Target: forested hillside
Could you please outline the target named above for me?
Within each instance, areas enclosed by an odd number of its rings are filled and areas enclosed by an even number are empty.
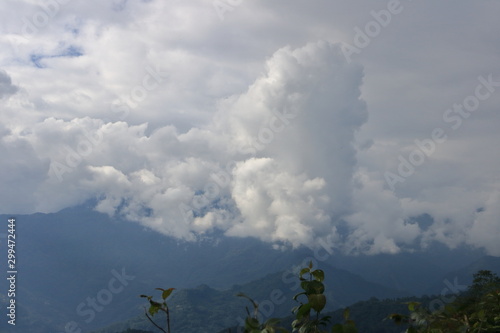
[[[431,296],[395,298],[380,300],[374,297],[368,300],[354,303],[347,308],[320,314],[328,319],[322,331],[306,330],[299,332],[330,332],[330,327],[335,324],[353,322],[357,332],[376,333],[394,333],[403,331],[414,332],[452,332],[459,329],[463,332],[496,332],[500,327],[500,279],[496,274],[486,270],[481,270],[473,275],[473,282],[466,290],[459,294],[442,294]],[[206,286],[202,286],[194,290],[185,290],[178,293],[168,301],[171,311],[169,315],[172,333],[178,332],[189,333],[199,332],[239,333],[243,332],[243,327],[247,327],[246,332],[260,332],[271,317],[282,318],[272,323],[264,333],[273,332],[274,328],[282,327],[283,332],[287,331],[291,332],[297,324],[296,318],[300,318],[302,322],[315,321],[312,310],[316,311],[319,319],[320,312],[326,308],[323,303],[318,307],[314,303],[316,298],[309,298],[306,302],[312,304],[312,308],[301,314],[301,308],[305,305],[303,301],[291,302],[292,306],[301,305],[293,311],[294,315],[285,315],[293,308],[281,296],[274,288],[274,305],[267,299],[253,303],[254,297],[250,300],[256,312],[252,311],[247,299],[221,293]],[[137,318],[126,323],[98,331],[100,333],[114,333],[119,332],[128,333],[133,327],[156,332],[155,328],[144,317],[142,321]],[[262,293],[257,284],[253,284],[251,289],[240,286],[234,287],[257,295]],[[301,273],[300,278],[304,296],[311,291]],[[165,327],[166,322],[164,318],[156,318],[156,323],[161,327]],[[345,326],[343,331],[335,330],[331,332],[354,332],[352,327]],[[250,323],[254,321],[256,330],[248,330]],[[322,285],[324,273],[321,269],[321,275],[318,279]],[[238,325],[227,325],[236,318]],[[266,284],[261,282],[260,287],[266,289]],[[321,294],[327,294],[322,290],[314,289]],[[272,276],[267,276],[265,280],[272,281]],[[326,299],[330,300],[335,297],[330,294]]]

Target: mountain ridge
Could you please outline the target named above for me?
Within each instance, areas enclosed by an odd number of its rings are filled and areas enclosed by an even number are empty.
[[[286,251],[276,250],[271,245],[252,238],[236,238],[213,235],[197,242],[185,242],[159,234],[135,222],[126,221],[93,211],[91,202],[83,205],[48,214],[17,215],[17,254],[19,274],[18,287],[19,313],[19,329],[35,333],[62,332],[68,322],[77,322],[84,332],[133,317],[142,303],[138,296],[158,287],[195,288],[203,283],[217,290],[228,290],[236,284],[244,285],[267,275],[291,269],[298,265],[303,265],[306,258],[315,258],[313,251],[305,248]],[[447,273],[446,267],[461,267],[471,264],[481,256],[481,252],[460,256],[460,252],[440,248],[427,258],[427,253],[352,257],[336,254],[325,256],[319,266],[328,265],[352,274],[348,282],[356,280],[354,276],[387,289],[412,294],[431,285]],[[88,300],[99,296],[112,295],[112,300],[87,323],[88,316],[82,316],[82,309],[89,311]],[[135,278],[118,293],[109,293],[113,271],[122,272]],[[447,261],[440,271],[433,272],[443,259]],[[6,243],[0,239],[0,250],[6,254]],[[5,220],[13,215],[0,215]],[[390,282],[388,276],[394,276],[394,282]],[[415,288],[415,281],[423,285]],[[5,331],[10,327],[0,326]]]
[[[287,317],[290,313],[290,309],[297,304],[292,298],[299,290],[299,282],[298,273],[292,270],[273,273],[245,284],[237,284],[227,290],[216,290],[204,284],[192,289],[185,289],[175,292],[168,300],[171,318],[172,331],[189,333],[202,332],[215,332],[225,328],[241,324],[245,316],[245,307],[249,305],[248,301],[237,297],[236,295],[242,293],[250,297],[260,304],[261,313],[265,318],[274,317]],[[323,263],[320,268],[324,270],[325,274],[326,296],[329,301],[326,310],[331,311],[342,308],[359,301],[367,299],[367,295],[383,298],[398,298],[408,295],[364,280],[360,277],[346,271],[335,268]],[[137,329],[148,330],[154,328],[142,314],[128,322],[118,323],[91,333],[106,333]],[[149,294],[153,294],[157,300],[159,293],[152,290]],[[163,322],[162,317],[158,322]],[[166,288],[172,286],[160,286]]]

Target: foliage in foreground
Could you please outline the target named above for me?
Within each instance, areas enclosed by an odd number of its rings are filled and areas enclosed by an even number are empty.
[[[457,332],[469,333],[492,332],[500,332],[500,278],[490,271],[482,270],[474,275],[473,283],[466,292],[453,302],[447,305],[440,311],[431,312],[424,307],[418,302],[407,302],[410,315],[406,316],[399,314],[392,314],[388,317],[398,324],[404,323],[409,325],[406,333],[434,333]]]
[[[454,301],[448,304],[442,310],[432,312],[428,310],[428,301],[423,298],[420,302],[410,301],[405,303],[409,311],[408,315],[394,313],[386,317],[396,323],[404,325],[407,333],[428,333],[461,332],[465,333],[500,332],[500,278],[490,271],[482,270],[475,274],[472,285]],[[323,283],[325,274],[321,269],[313,269],[312,262],[301,270],[298,276],[302,290],[292,298],[299,304],[292,309],[294,317],[290,319],[292,332],[305,333],[327,333],[330,326],[331,316],[323,316],[322,312],[326,305],[325,287]],[[247,295],[241,293],[236,295],[247,299],[252,305],[252,312],[247,308],[247,316],[243,328],[239,328],[235,332],[254,333],[290,333],[283,325],[284,319],[271,318],[264,321],[259,311],[259,304]],[[155,302],[151,296],[141,295],[149,300],[150,307],[146,314],[148,318],[157,328],[166,333],[170,333],[169,320],[169,312],[166,300],[172,292],[173,288],[165,290],[158,287],[162,292],[162,302]],[[345,324],[335,324],[331,329],[331,333],[352,333],[359,332],[351,318],[349,309],[345,309],[343,315]],[[167,317],[167,326],[166,330],[152,321],[151,317],[162,311]],[[355,315],[356,321],[362,318]],[[380,301],[374,299],[371,303]],[[365,312],[363,316],[371,314]]]
[[[323,283],[325,275],[323,271],[319,269],[314,269],[311,261],[308,266],[302,269],[299,274],[300,285],[303,291],[294,296],[293,299],[300,304],[291,310],[295,314],[295,318],[292,323],[292,332],[305,333],[329,333],[325,329],[331,318],[330,316],[321,316],[321,311],[326,307],[326,296],[324,295],[325,287]],[[148,299],[150,306],[145,314],[149,321],[156,327],[163,332],[170,333],[170,317],[169,308],[166,300],[171,294],[174,288],[166,289],[156,288],[162,291],[162,301],[158,302],[153,300],[152,296],[142,295],[140,296]],[[245,322],[244,333],[288,333],[288,330],[283,327],[279,326],[281,320],[277,318],[271,318],[262,323],[259,321],[259,307],[258,303],[248,296],[241,293],[236,296],[244,297],[249,300],[253,307],[252,313],[247,309],[247,316]],[[357,333],[355,325],[353,321],[349,319],[349,309],[345,309],[344,314],[345,324],[337,324],[332,327],[331,333]],[[167,323],[165,329],[152,320],[152,316],[156,315],[160,311],[166,314]]]
[[[147,298],[150,304],[149,310],[145,311],[145,315],[152,324],[156,327],[162,331],[166,333],[170,333],[170,315],[169,308],[166,302],[166,300],[172,293],[175,288],[164,289],[160,288],[155,289],[162,291],[162,302],[153,301],[152,296],[144,295],[140,295],[140,297]],[[166,325],[167,330],[165,330],[156,323],[152,319],[149,315],[153,316],[159,312],[159,311],[164,312],[166,316]]]

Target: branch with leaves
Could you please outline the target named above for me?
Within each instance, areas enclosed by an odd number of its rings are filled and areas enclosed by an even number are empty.
[[[277,318],[270,318],[265,322],[261,324],[258,318],[259,312],[259,307],[258,303],[248,296],[243,293],[240,293],[236,296],[241,297],[248,299],[251,303],[253,307],[253,314],[250,314],[248,307],[246,307],[247,317],[245,321],[244,333],[273,333],[277,332],[288,333],[288,332],[285,328],[276,326],[281,320]]]
[[[308,266],[300,270],[299,277],[300,285],[303,290],[292,298],[300,304],[291,310],[295,314],[296,318],[292,323],[293,332],[304,333],[328,333],[324,330],[330,321],[330,316],[319,316],[326,305],[325,287],[323,283],[325,276],[324,270],[314,269],[311,261]],[[144,295],[139,296],[147,299],[150,305],[148,310],[145,309],[145,314],[148,320],[157,328],[165,333],[170,333],[170,314],[168,305],[166,301],[168,297],[172,294],[174,288],[165,289],[159,288],[155,289],[162,291],[162,302],[155,301],[152,296]],[[247,316],[244,329],[244,333],[289,333],[289,331],[283,327],[279,326],[281,319],[275,318],[271,318],[262,323],[259,321],[259,304],[251,298],[240,292],[237,296],[245,298],[252,304],[253,312],[246,307]],[[353,321],[349,319],[349,308],[344,311],[345,324],[337,324],[332,327],[331,333],[358,333]],[[151,319],[160,311],[166,314],[166,330]]]
[[[407,333],[421,333],[468,332],[472,333],[493,332],[500,332],[500,278],[495,274],[487,270],[480,270],[474,277],[473,283],[464,294],[460,295],[456,300],[451,303],[446,305],[442,310],[432,312],[427,309],[417,302],[411,302],[407,303],[410,315],[392,314],[386,318],[393,320],[397,324],[408,324]]]
[[[150,304],[148,311],[145,307],[145,314],[149,321],[156,327],[165,333],[170,333],[170,314],[168,306],[166,300],[172,293],[175,288],[164,289],[160,288],[155,289],[162,291],[162,302],[154,301],[152,296],[144,295],[140,295],[140,297],[147,298]],[[160,311],[164,312],[166,316],[166,320],[167,330],[164,329],[154,322],[150,315],[153,316]]]
[[[297,331],[300,333],[326,333],[326,331],[321,329],[329,324],[331,317],[327,316],[320,317],[321,311],[326,307],[326,296],[324,295],[325,287],[323,283],[325,276],[324,271],[319,269],[313,269],[312,260],[308,265],[299,272],[300,287],[304,290],[293,297],[293,299],[301,304],[292,309],[296,316],[296,318],[292,323],[293,332]],[[347,308],[344,312],[345,323],[333,325],[331,333],[356,333],[357,330],[353,321],[349,319],[349,309]],[[304,300],[304,295],[308,302],[299,301],[299,297]],[[312,310],[316,313],[311,316]]]

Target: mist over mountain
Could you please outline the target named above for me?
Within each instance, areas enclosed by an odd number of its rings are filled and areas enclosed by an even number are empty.
[[[417,295],[443,282],[444,274],[466,268],[466,274],[482,266],[481,260],[492,263],[488,267],[498,267],[497,258],[483,257],[482,252],[463,249],[452,250],[438,246],[427,252],[364,256],[346,256],[323,249],[319,251],[302,248],[294,250],[277,250],[269,244],[253,238],[239,238],[213,234],[192,243],[170,238],[132,222],[111,217],[93,210],[93,202],[84,205],[49,214],[17,215],[18,289],[18,329],[39,333],[63,331],[65,325],[73,321],[85,332],[140,316],[144,302],[138,295],[152,293],[156,287],[173,287],[180,290],[204,285],[215,293],[223,292],[220,300],[233,302],[234,294],[241,291],[261,300],[269,296],[269,289],[282,288],[288,299],[293,290],[289,287],[295,285],[296,268],[311,260],[327,272],[334,308],[349,306],[350,303],[372,297],[393,297]],[[6,243],[1,239],[1,250],[6,252]],[[289,311],[288,305],[279,311]],[[1,215],[2,220],[11,216]],[[6,300],[3,290],[2,303]]]

